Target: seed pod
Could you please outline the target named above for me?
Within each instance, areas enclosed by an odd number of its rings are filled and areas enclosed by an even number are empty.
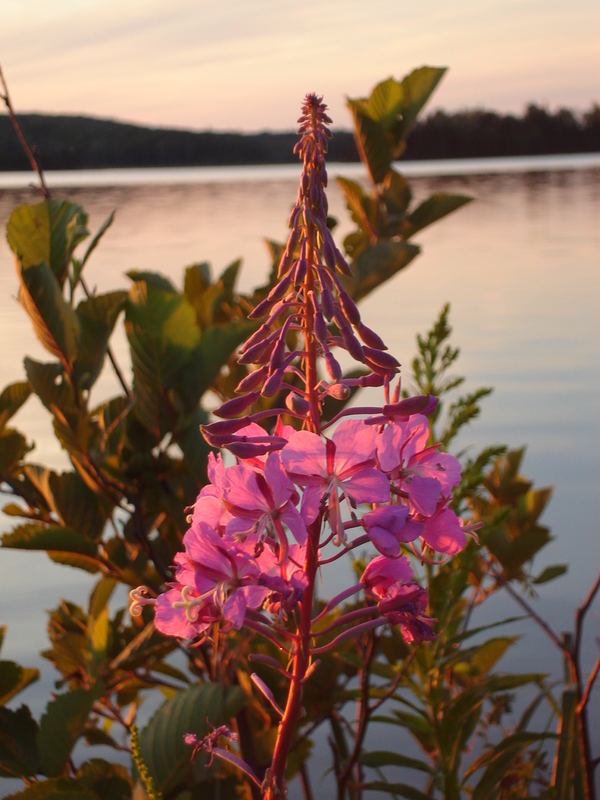
[[[380,350],[387,350],[387,347],[381,338],[373,331],[361,322],[356,326],[356,330],[365,345]]]
[[[242,393],[253,390],[262,384],[267,375],[268,369],[266,365],[248,373],[237,385],[234,390],[235,393]]]
[[[324,359],[326,370],[330,378],[334,381],[339,381],[341,377],[342,373],[341,367],[338,362],[330,351],[327,351],[325,354]]]
[[[342,310],[346,318],[354,325],[359,325],[361,320],[359,311],[356,305],[350,296],[344,290],[340,288],[338,294]]]
[[[286,397],[285,402],[286,407],[296,414],[307,415],[310,409],[310,405],[308,401],[291,390]]]
[[[257,400],[261,393],[255,391],[232,399],[224,403],[214,412],[216,416],[228,419],[237,417],[244,412]]]
[[[373,348],[365,346],[363,349],[368,362],[375,365],[382,369],[384,369],[396,371],[400,366],[400,364],[396,358],[389,353]]]
[[[437,398],[429,394],[406,398],[396,403],[383,406],[382,413],[387,416],[398,416],[407,417],[416,414],[421,414],[428,415],[434,410],[437,404]]]
[[[346,400],[350,395],[350,390],[345,384],[339,383],[335,383],[328,388],[327,393],[328,394],[336,399],[341,400]]]

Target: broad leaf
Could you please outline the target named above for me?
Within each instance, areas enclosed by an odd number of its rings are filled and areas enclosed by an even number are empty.
[[[115,291],[106,294],[93,296],[81,302],[78,306],[76,312],[81,326],[81,338],[74,368],[76,379],[81,389],[90,389],[99,375],[103,365],[109,339],[119,314],[124,307],[127,297],[126,291]]]
[[[14,777],[35,775],[38,771],[38,757],[36,741],[36,735],[38,727],[29,709],[23,705],[16,710],[11,710],[7,708],[0,708],[0,776]]]
[[[26,401],[31,393],[31,385],[26,381],[19,381],[6,386],[0,395],[0,433],[3,429],[8,421],[20,408]]]
[[[557,565],[552,565],[545,568],[533,581],[534,584],[542,584],[551,581],[564,574],[568,571],[568,565],[561,564]]]
[[[68,370],[76,358],[81,333],[79,320],[75,312],[63,298],[59,282],[49,266],[44,262],[31,265],[26,268],[17,260],[17,269],[20,280],[20,299],[32,322],[35,334],[45,348],[62,362]]]
[[[38,782],[33,784],[23,791],[11,795],[5,800],[111,800],[98,794],[83,781],[70,780],[65,778],[51,778],[53,779]]]
[[[0,706],[4,705],[15,696],[28,686],[39,678],[39,670],[31,668],[22,667],[14,662],[1,660],[0,663]]]
[[[422,229],[441,219],[448,214],[472,201],[471,197],[463,195],[453,195],[442,193],[437,193],[432,195],[424,201],[406,217],[402,230],[403,236],[409,238]]]
[[[51,200],[37,204],[20,206],[13,211],[7,226],[7,237],[9,245],[25,269],[43,262],[49,265],[60,286],[64,283],[73,252],[78,243],[87,237],[87,216],[81,207],[67,200]]]
[[[395,154],[393,140],[382,124],[366,114],[362,109],[362,104],[352,100],[348,100],[347,104],[353,116],[355,141],[362,161],[367,167],[372,180],[376,184],[381,183],[385,178]]]
[[[91,690],[76,689],[66,694],[60,695],[49,703],[41,719],[37,739],[42,771],[49,776],[58,776],[66,763],[76,742],[82,734],[85,724],[90,713],[94,702],[100,694],[99,687]]]
[[[155,714],[140,735],[140,747],[143,759],[156,783],[157,788],[166,794],[179,782],[191,764],[190,758],[191,754],[190,748],[184,744],[183,737],[185,733],[192,732],[200,738],[218,725],[228,723],[244,704],[244,695],[239,687],[229,688],[216,684],[207,683],[194,686],[177,694],[173,699],[165,702]]]
[[[13,469],[23,458],[30,449],[24,436],[18,431],[11,429],[5,429],[0,432],[0,474],[8,475]]]
[[[418,246],[404,242],[386,241],[370,247],[360,254],[353,264],[353,277],[348,279],[345,283],[347,289],[356,302],[403,269],[419,254],[420,250]]]
[[[48,526],[33,523],[21,525],[1,537],[2,547],[30,550],[44,550],[55,553],[77,553],[94,557],[97,551],[97,546],[93,541],[72,528],[53,525]]]

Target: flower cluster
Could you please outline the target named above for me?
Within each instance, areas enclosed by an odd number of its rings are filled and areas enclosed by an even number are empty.
[[[191,640],[207,633],[215,621],[238,630],[244,623],[266,622],[265,612],[283,617],[299,604],[308,579],[304,570],[309,529],[318,522],[319,532],[317,564],[323,564],[322,549],[331,541],[346,551],[371,541],[381,554],[368,565],[361,581],[368,597],[377,600],[380,611],[392,621],[417,603],[422,617],[423,593],[416,598],[406,588],[415,585],[411,569],[402,552],[407,543],[424,545],[443,554],[453,554],[464,546],[464,533],[459,519],[449,507],[452,490],[461,477],[458,460],[427,445],[428,423],[423,414],[402,415],[402,401],[384,421],[380,416],[343,420],[330,436],[279,425],[278,438],[285,441],[280,450],[224,465],[220,456],[209,458],[209,484],[202,489],[191,514],[189,529],[184,538],[184,551],[175,557],[175,582],[156,602],[155,626],[164,633]],[[253,425],[238,430],[239,437],[254,437]]]
[[[328,228],[325,160],[330,122],[320,97],[308,95],[303,106],[296,150],[304,163],[298,194],[289,222],[290,234],[279,265],[278,282],[249,315],[263,322],[241,347],[238,361],[249,369],[235,391],[237,395],[214,412],[221,419],[202,429],[208,444],[230,451],[235,461],[227,466],[220,455],[209,457],[209,483],[201,491],[192,510],[182,552],[175,557],[174,581],[155,601],[139,588],[131,594],[136,614],[148,603],[155,603],[155,625],[160,632],[190,641],[207,637],[216,622],[224,629],[247,627],[276,644],[288,657],[290,689],[269,773],[272,791],[283,791],[285,762],[294,726],[300,714],[303,681],[310,675],[314,657],[347,638],[389,624],[397,626],[407,643],[432,638],[433,621],[427,614],[427,592],[417,584],[406,554],[411,551],[421,560],[431,559],[436,551],[447,558],[464,547],[465,529],[450,507],[453,490],[460,481],[460,462],[431,445],[427,416],[435,407],[435,397],[401,398],[399,379],[391,390],[400,366],[378,335],[362,322],[358,309],[343,285],[349,269]],[[338,594],[313,618],[315,582],[318,570],[346,553],[372,543],[379,553],[367,566],[359,582]],[[363,386],[382,387],[384,403],[374,407],[344,407],[333,419],[323,420],[323,405],[331,397],[345,402],[354,390]],[[324,628],[315,625],[343,600],[363,594],[363,602]],[[359,371],[345,378],[336,354],[343,349],[358,363]],[[294,612],[295,634],[282,624]]]

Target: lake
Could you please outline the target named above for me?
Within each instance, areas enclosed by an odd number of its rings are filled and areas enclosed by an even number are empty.
[[[426,331],[444,303],[450,301],[454,343],[462,349],[456,372],[467,376],[466,390],[485,384],[496,390],[484,403],[482,415],[461,436],[458,446],[476,448],[495,442],[527,447],[523,472],[539,486],[554,485],[554,496],[543,519],[556,536],[538,564],[569,563],[569,575],[543,588],[535,606],[560,630],[572,627],[573,608],[581,601],[600,565],[599,531],[600,421],[598,398],[600,389],[600,154],[447,162],[416,162],[401,166],[418,200],[436,191],[467,193],[476,201],[414,237],[424,250],[411,266],[360,303],[364,322],[376,329],[402,364],[409,365],[415,350],[415,333]],[[287,214],[295,199],[298,168],[289,166],[64,172],[46,175],[55,197],[64,195],[85,206],[93,232],[113,208],[118,210],[115,222],[86,268],[88,284],[102,291],[127,286],[126,272],[132,269],[159,270],[181,285],[184,266],[197,261],[211,261],[215,274],[239,256],[244,257],[240,288],[246,290],[265,280],[269,265],[263,238],[285,239]],[[57,604],[59,596],[81,601],[91,586],[90,576],[53,564],[42,554],[2,551],[0,565],[0,622],[9,625],[2,656],[33,666],[45,641],[45,610]],[[17,283],[11,255],[3,236],[0,248],[0,386],[23,377],[22,356],[46,357],[16,299]],[[54,441],[45,412],[31,399],[14,420],[38,445],[31,458],[59,468],[67,464]],[[560,661],[536,630],[523,626],[524,642],[502,664],[524,670],[560,671]],[[0,219],[3,229],[13,206],[31,201],[30,174],[0,174]],[[351,225],[339,188],[333,179],[329,189],[330,212],[339,219],[338,243]],[[46,667],[43,680],[22,695],[39,718],[54,676]],[[598,632],[600,613],[598,606],[589,614],[586,670],[594,658],[593,636]],[[106,370],[95,393],[98,401],[115,390],[114,377]],[[329,172],[357,179],[362,174],[360,165],[330,165]],[[121,333],[114,342],[118,360],[127,364],[126,344]],[[497,614],[519,613],[508,598],[494,607]],[[9,529],[9,520],[0,517],[0,530]],[[332,583],[342,585],[346,576],[340,572]]]

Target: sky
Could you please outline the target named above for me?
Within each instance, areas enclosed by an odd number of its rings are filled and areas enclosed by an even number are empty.
[[[324,95],[336,127],[351,127],[344,97],[365,96],[377,82],[390,76],[400,78],[419,65],[445,66],[449,69],[430,106],[450,110],[479,107],[520,113],[530,100],[556,110],[561,105],[583,111],[600,98],[600,2],[594,0],[361,0],[124,0],[1,0],[0,61],[18,112],[79,113],[159,126],[244,131],[293,129],[303,95],[310,90]]]

